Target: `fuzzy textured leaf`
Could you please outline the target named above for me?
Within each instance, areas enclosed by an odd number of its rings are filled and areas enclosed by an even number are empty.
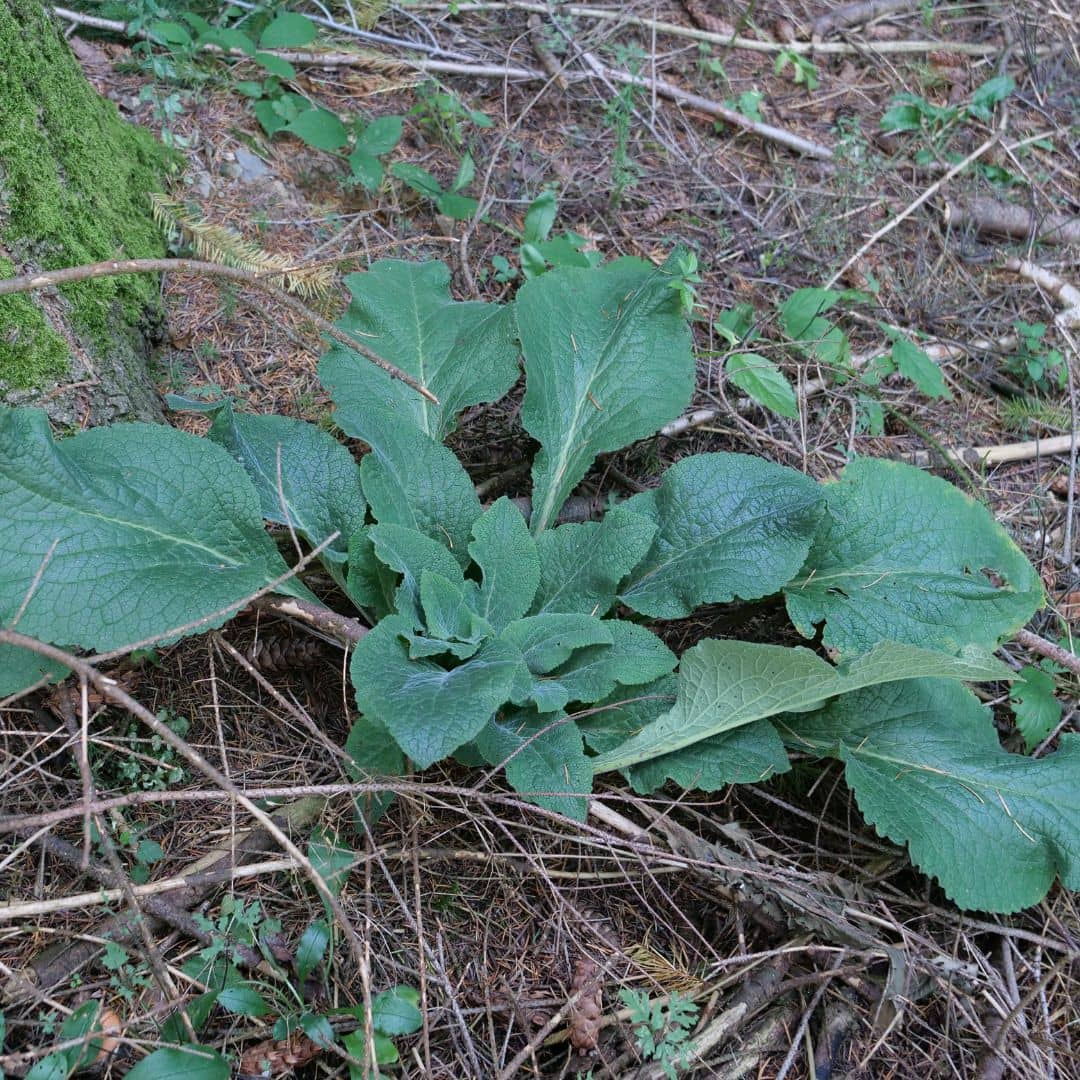
[[[822,509],[821,488],[815,481],[793,470],[747,455],[719,453],[689,456],[668,469],[658,489],[632,497],[626,506],[657,524],[651,548],[620,589],[620,599],[635,610],[652,617],[675,618],[687,616],[700,604],[755,599],[776,592],[796,574],[806,559]]]
[[[409,618],[416,629],[424,624],[420,601],[421,577],[425,571],[431,571],[453,582],[462,583],[464,579],[458,564],[446,547],[426,535],[408,527],[392,524],[381,524],[369,527],[368,532],[375,554],[383,563],[402,575],[402,581],[397,591],[395,604],[398,614]]]
[[[498,632],[524,615],[532,603],[540,578],[540,564],[536,544],[521,513],[508,498],[502,497],[486,510],[473,526],[474,539],[468,550],[473,562],[483,571],[477,611]]]
[[[1044,602],[1043,588],[1035,570],[986,509],[948,483],[912,467],[889,461],[857,459],[847,467],[839,481],[825,488],[826,510],[800,578],[784,589],[789,615],[804,637],[813,637],[817,625],[825,621],[824,641],[848,657],[868,649],[881,638],[884,627],[891,639],[952,653],[970,644],[993,650],[1001,639],[1019,629]]]
[[[475,656],[449,672],[432,661],[411,659],[404,639],[411,631],[407,619],[390,615],[360,640],[354,652],[350,669],[357,705],[361,712],[384,725],[401,748],[420,768],[428,767],[477,735],[500,705],[509,699],[515,676],[522,663],[520,652],[505,641],[488,641]]]
[[[345,280],[353,296],[349,307],[337,325],[361,338],[376,353],[414,377],[439,398],[438,406],[356,353],[335,344],[319,363],[319,376],[337,404],[337,421],[346,430],[358,433],[385,426],[410,423],[438,442],[456,427],[456,414],[469,405],[498,399],[506,393],[518,377],[518,354],[512,308],[492,303],[452,301],[449,292],[450,272],[444,263],[379,260],[367,272],[349,274]]]
[[[608,512],[601,521],[561,525],[540,534],[536,539],[540,561],[540,583],[532,607],[532,614],[558,612],[602,616],[608,612],[615,601],[619,583],[645,555],[656,531],[656,524],[648,518],[633,512],[623,505]]]
[[[969,680],[1011,678],[1011,670],[989,657],[972,655],[956,658],[903,644],[881,643],[865,655],[836,668],[809,650],[736,641],[706,639],[683,654],[680,664],[678,698],[673,708],[653,721],[625,743],[593,760],[597,773],[624,768],[679,751],[732,730],[785,712],[805,710],[831,697],[868,686],[926,675]]]
[[[840,758],[863,815],[886,837],[908,847],[914,865],[938,879],[951,899],[963,908],[1013,913],[1042,899],[1057,875],[1067,888],[1080,889],[1080,736],[1064,734],[1058,752],[1038,760],[1010,754],[1000,746],[989,711],[969,692],[952,681],[920,679],[864,690],[840,698],[810,716],[784,718],[784,736],[793,747]]]
[[[391,523],[414,529],[447,546],[462,567],[468,564],[468,544],[473,523],[481,515],[481,506],[473,485],[461,464],[448,448],[407,424],[400,424],[395,428],[384,431],[360,464],[363,490],[374,515],[380,523]],[[371,439],[342,421],[345,432],[371,443]]]
[[[539,533],[551,526],[564,502],[599,453],[614,450],[653,433],[682,412],[693,390],[694,365],[688,328],[669,285],[670,275],[636,259],[621,259],[597,269],[558,268],[524,283],[516,297],[517,320],[527,373],[527,388],[521,414],[523,425],[543,446],[533,465],[533,533]]]
[[[1023,737],[1026,749],[1030,753],[1055,729],[1062,716],[1062,706],[1055,696],[1055,680],[1051,673],[1040,668],[1028,665],[1020,669],[1019,676],[1022,681],[1014,685],[1010,697],[1017,729]]]
[[[323,430],[311,424],[282,416],[238,414],[227,401],[216,413],[207,437],[225,448],[247,472],[259,496],[263,518],[292,527],[315,547],[336,531],[341,534],[323,554],[326,561],[341,564],[347,559],[349,537],[364,524],[366,505],[361,486],[359,466],[348,450]]]
[[[581,821],[586,819],[588,799],[592,786],[592,768],[584,753],[581,735],[574,722],[561,713],[538,714],[530,710],[508,710],[492,720],[477,738],[477,746],[491,765],[500,765],[504,762],[508,783],[528,801]]]
[[[128,424],[90,430],[56,443],[43,411],[0,408],[0,519],[6,523],[0,554],[0,626],[12,618],[34,586],[18,624],[18,631],[57,644],[107,651],[207,616],[253,592],[288,570],[264,529],[257,493],[241,468],[220,446],[162,425]],[[199,628],[221,625],[225,615]]]

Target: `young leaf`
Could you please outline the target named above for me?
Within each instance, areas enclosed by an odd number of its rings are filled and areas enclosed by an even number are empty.
[[[681,656],[677,700],[672,709],[658,717],[624,743],[592,761],[597,773],[625,768],[690,747],[724,733],[780,713],[804,710],[833,696],[873,685],[927,675],[971,680],[1009,678],[1009,669],[986,655],[947,656],[908,645],[882,642],[869,652],[836,669],[809,650],[737,641],[705,639]]]
[[[531,710],[505,710],[496,716],[477,736],[477,745],[490,764],[498,766],[505,762],[505,772],[510,785],[528,801],[580,821],[585,821],[589,794],[592,789],[592,768],[584,753],[581,735],[573,721],[560,713],[539,714]]]
[[[524,618],[510,624],[501,636],[521,651],[525,667],[520,670],[512,691],[511,701],[522,706],[531,700],[542,714],[564,708],[569,700],[569,690],[557,680],[539,678],[567,661],[576,649],[597,645],[612,645],[614,641],[609,622],[582,614],[545,613]]]
[[[922,393],[929,397],[951,400],[952,395],[937,364],[921,349],[905,337],[899,336],[894,340],[891,350],[891,357],[901,375],[911,380]]]
[[[1027,665],[1018,672],[1021,681],[1013,686],[1010,698],[1017,729],[1023,737],[1026,749],[1030,753],[1057,727],[1062,715],[1062,706],[1055,696],[1054,675],[1037,667]]]
[[[356,146],[363,149],[365,153],[372,156],[389,154],[397,145],[402,135],[403,121],[402,116],[383,116],[370,121],[357,139]]]
[[[822,508],[821,488],[814,480],[792,470],[748,455],[717,453],[686,457],[667,471],[658,489],[632,497],[627,504],[628,509],[654,521],[658,527],[651,548],[620,589],[620,599],[635,610],[654,617],[683,618],[701,604],[754,599],[776,592],[797,573],[807,557]]]
[[[774,362],[756,353],[738,353],[727,358],[725,370],[731,382],[746,393],[751,399],[781,416],[797,418],[799,414],[796,395],[788,379]]]
[[[555,191],[549,188],[541,193],[530,205],[525,213],[523,236],[523,243],[534,244],[539,243],[547,240],[554,223],[557,211],[557,197]]]
[[[517,353],[512,308],[491,303],[453,301],[449,294],[450,272],[444,263],[379,260],[366,272],[351,274],[345,279],[353,298],[338,326],[364,339],[375,352],[422,382],[441,402],[436,406],[368,361],[335,344],[319,363],[319,377],[337,404],[336,422],[345,430],[374,445],[382,428],[410,423],[439,442],[456,427],[456,414],[468,406],[502,397],[518,377]]]
[[[375,1030],[386,1036],[408,1035],[417,1031],[423,1026],[423,1016],[419,1009],[420,995],[415,989],[405,986],[398,986],[375,995],[372,1000],[372,1024]]]
[[[349,164],[352,177],[368,191],[373,192],[377,190],[381,184],[384,176],[383,164],[374,156],[358,145],[352,151],[349,156]]]
[[[800,578],[784,589],[789,616],[804,636],[813,637],[817,625],[825,621],[824,641],[848,657],[866,650],[881,639],[884,627],[891,639],[952,653],[971,643],[992,650],[1003,637],[1022,627],[1045,600],[1038,574],[986,509],[948,483],[910,466],[881,460],[857,459],[847,466],[839,481],[826,487],[826,510]]]
[[[361,487],[359,467],[348,450],[327,433],[312,424],[282,416],[237,414],[227,400],[216,413],[208,437],[227,449],[244,468],[257,490],[264,519],[291,526],[314,547],[336,531],[341,534],[323,554],[324,561],[339,564],[346,561],[349,537],[364,525],[366,506]]]
[[[409,619],[414,629],[424,625],[420,599],[421,576],[426,571],[432,571],[460,585],[464,580],[460,567],[446,547],[428,536],[414,529],[394,524],[388,523],[371,526],[368,531],[376,556],[385,564],[404,576],[394,599],[398,614]]]
[[[522,664],[521,653],[505,641],[488,641],[472,659],[449,671],[428,660],[411,660],[403,637],[410,632],[409,622],[397,615],[384,619],[357,644],[351,664],[351,675],[359,710],[384,725],[405,753],[422,769],[449,755],[459,746],[475,737],[498,707],[508,700],[516,673]]]
[[[525,614],[534,598],[540,577],[540,567],[536,544],[521,513],[508,498],[502,496],[473,525],[474,542],[469,545],[469,553],[473,561],[483,572],[477,612],[498,632]]]
[[[241,468],[220,446],[162,425],[128,424],[90,430],[60,442],[53,441],[44,411],[0,408],[0,518],[6,525],[0,552],[0,626],[13,616],[29,597],[18,624],[19,631],[46,641],[104,651],[146,638],[212,614],[262,587],[288,569],[264,529],[257,494]],[[220,615],[198,629],[221,625],[228,615]],[[309,595],[301,586],[292,586],[292,595]]]
[[[1039,760],[1012,755],[1001,749],[989,712],[963,686],[935,679],[918,679],[843,696],[813,715],[784,718],[784,736],[793,747],[840,758],[863,815],[886,837],[908,847],[914,865],[939,880],[948,896],[961,908],[1009,913],[1041,901],[1057,874],[1066,888],[1080,889],[1080,737],[1064,734],[1059,751]]]
[[[437,199],[444,193],[440,184],[430,173],[419,167],[406,162],[397,162],[392,165],[391,173],[420,195],[432,199]]]
[[[608,512],[600,522],[569,523],[545,531],[536,538],[540,562],[540,582],[532,607],[532,614],[559,612],[601,616],[607,613],[615,602],[618,584],[645,555],[656,531],[656,524],[649,518],[628,509],[625,504]]]
[[[316,108],[305,110],[289,123],[284,130],[294,135],[313,148],[329,151],[340,149],[348,142],[348,132],[337,115],[325,109]]]
[[[534,463],[532,532],[536,535],[552,525],[564,502],[599,453],[615,450],[649,435],[682,412],[693,390],[694,368],[688,329],[668,284],[671,275],[635,259],[622,259],[598,269],[559,268],[526,282],[517,293],[516,310],[528,381],[521,414],[523,425],[543,446]]]
[[[844,370],[850,359],[850,346],[845,333],[821,315],[850,294],[842,291],[809,287],[796,290],[779,309],[780,321],[784,331],[800,350],[835,370]]]
[[[468,563],[467,547],[473,524],[482,511],[470,478],[455,455],[444,445],[433,441],[410,424],[384,427],[377,436],[363,434],[360,423],[354,424],[342,418],[342,427],[346,432],[369,442],[374,450],[361,461],[362,488],[374,515],[380,523],[393,523],[417,530],[447,546],[462,566]]]
[[[587,703],[596,701],[610,694],[617,684],[632,686],[650,682],[670,672],[676,665],[676,657],[658,637],[646,628],[626,621],[613,619],[604,624],[612,636],[612,646],[599,645],[578,649],[569,660],[553,671],[545,682],[567,696],[565,700]]]
[[[226,987],[219,992],[217,999],[217,1004],[227,1011],[239,1015],[249,1017],[258,1017],[266,1015],[271,1011],[270,1007],[262,996],[252,986],[245,984],[238,984]]]
[[[309,841],[306,854],[314,869],[324,881],[331,893],[335,896],[339,895],[349,873],[356,862],[356,855],[349,847],[318,827],[313,832]]]
[[[483,640],[494,635],[493,626],[476,611],[480,606],[478,591],[474,582],[448,579],[433,571],[423,570],[420,583],[420,598],[427,632],[433,639],[440,639],[443,644],[441,650],[433,641],[429,650],[418,651],[418,641],[411,640],[410,654],[415,658],[421,655],[434,655],[448,651],[462,660],[474,654]],[[458,642],[466,644],[452,646]]]
[[[136,1063],[125,1075],[132,1080],[175,1080],[178,1076],[187,1080],[229,1080],[231,1070],[229,1061],[212,1048],[187,1044],[182,1046],[160,1048]]]
[[[300,47],[308,44],[314,40],[317,30],[315,24],[307,17],[289,12],[279,12],[265,27],[260,37],[259,44],[263,49]]]
[[[449,191],[456,193],[461,191],[471,183],[475,176],[475,164],[470,153],[466,153],[461,160],[454,180]]]

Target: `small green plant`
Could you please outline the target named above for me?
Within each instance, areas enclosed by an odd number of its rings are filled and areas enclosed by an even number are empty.
[[[667,287],[673,291],[678,298],[679,309],[685,317],[691,318],[700,306],[696,287],[703,281],[698,271],[698,262],[697,255],[691,251],[678,252],[673,260],[675,273],[667,283]]]
[[[512,281],[520,274],[527,279],[539,276],[552,266],[565,266],[589,267],[597,265],[602,257],[600,252],[585,250],[587,239],[569,230],[553,237],[551,233],[557,214],[557,197],[555,191],[550,188],[541,193],[527,208],[518,254],[520,271],[503,256],[495,256],[492,261],[496,280],[502,282]]]
[[[1048,347],[1045,342],[1048,326],[1044,323],[1028,323],[1022,320],[1015,320],[1012,325],[1017,335],[1018,343],[1013,353],[1005,362],[1005,369],[1040,393],[1048,393],[1066,388],[1068,380],[1068,375],[1064,357],[1060,350]]]
[[[790,770],[790,755],[839,760],[865,818],[894,841],[962,907],[1009,911],[1039,902],[1056,879],[1080,887],[1080,815],[1074,797],[1080,737],[1065,733],[1056,752],[1035,761],[1003,750],[988,711],[964,683],[1016,678],[992,653],[1045,602],[1039,575],[986,509],[943,480],[896,462],[856,458],[829,484],[747,454],[688,455],[667,468],[656,487],[608,508],[598,520],[560,524],[560,512],[598,457],[652,436],[689,406],[697,373],[685,311],[686,252],[676,252],[663,267],[626,257],[598,267],[557,267],[524,282],[510,304],[453,301],[446,264],[382,260],[345,279],[353,299],[338,325],[425,386],[426,397],[346,346],[333,344],[318,366],[339,430],[369,450],[360,459],[319,426],[284,417],[245,414],[228,401],[170,403],[206,412],[212,421],[205,439],[162,425],[121,424],[55,440],[40,410],[0,407],[0,518],[9,524],[0,555],[0,626],[19,624],[0,639],[0,696],[65,673],[63,665],[42,659],[19,635],[101,652],[221,623],[261,588],[357,614],[349,670],[358,716],[346,742],[353,776],[396,776],[454,757],[499,768],[523,798],[583,821],[596,777],[620,774],[640,794],[668,784],[711,791],[732,783],[754,783]],[[537,445],[528,516],[506,497],[484,508],[463,465],[444,443],[464,409],[504,396],[520,377],[520,356],[526,369],[520,421]],[[686,619],[704,605],[754,602],[774,595],[811,648],[706,638],[676,656],[652,627],[656,621]],[[778,313],[789,347],[843,375],[851,363],[847,336],[825,315],[852,294],[811,288],[793,293]],[[266,533],[264,521],[286,525],[319,555],[318,596]],[[336,878],[353,856],[324,838],[310,857]],[[893,363],[918,373],[909,348],[895,341]],[[723,324],[740,340],[752,331],[745,318]]]
[[[464,123],[470,123],[481,128],[491,128],[494,122],[485,113],[469,108],[454,93],[441,89],[435,84],[424,84],[417,89],[417,102],[409,111],[408,115],[414,118],[423,132],[459,152],[465,144]]]
[[[434,202],[440,213],[454,220],[466,221],[476,213],[479,205],[476,199],[463,194],[463,190],[471,184],[475,176],[475,165],[470,154],[466,153],[461,160],[456,174],[449,188],[444,190],[439,182],[432,174],[420,167],[406,162],[397,162],[391,169],[392,174],[418,194]]]
[[[94,744],[91,748],[91,767],[96,783],[103,789],[162,791],[182,783],[187,775],[185,766],[178,762],[176,752],[155,734],[146,737],[137,721],[131,720],[125,724],[120,733],[111,740],[116,745],[107,747]],[[182,738],[190,728],[188,719],[161,709],[157,717]]]
[[[640,180],[641,168],[633,159],[630,152],[630,138],[634,113],[643,91],[641,85],[636,82],[624,83],[606,105],[603,117],[604,125],[612,130],[615,140],[612,163],[610,201],[612,208],[618,208],[626,191]],[[645,52],[636,46],[617,46],[615,50],[617,63],[634,77],[638,75],[646,58]]]
[[[808,91],[814,91],[819,85],[819,80],[815,64],[805,54],[789,49],[782,49],[778,52],[774,65],[774,73],[779,76],[789,64],[791,66],[793,79],[796,84],[805,86]]]
[[[74,1043],[73,1045],[39,1059],[25,1074],[26,1080],[63,1080],[87,1068],[103,1049],[102,1039],[93,1037],[102,1030],[100,1004],[96,1001],[87,1001],[70,1013],[60,1025],[57,1032],[55,1013],[42,1018],[39,1026],[42,1033],[48,1037],[56,1036],[59,1044]],[[3,1017],[0,1013],[0,1047],[3,1042],[4,1028]]]
[[[646,1062],[656,1062],[669,1080],[675,1080],[679,1070],[689,1068],[689,1049],[686,1044],[700,1008],[693,1000],[675,991],[665,1000],[651,1001],[646,993],[621,988],[619,998],[629,1011],[639,1051]]]

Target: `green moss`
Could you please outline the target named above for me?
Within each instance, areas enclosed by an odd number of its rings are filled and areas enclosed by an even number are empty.
[[[165,246],[149,212],[148,193],[159,189],[171,156],[148,132],[123,122],[114,106],[95,93],[38,0],[0,0],[0,229],[9,251],[19,262],[50,269],[116,258],[161,257]],[[60,290],[71,304],[71,325],[94,349],[108,351],[116,335],[161,311],[156,279],[144,274],[69,285]],[[39,315],[37,323],[25,309],[33,306],[23,297],[0,298],[0,380],[11,386],[35,385],[57,372],[58,346],[65,345]]]

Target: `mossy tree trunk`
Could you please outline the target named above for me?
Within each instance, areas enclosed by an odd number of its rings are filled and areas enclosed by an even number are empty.
[[[152,219],[149,192],[161,190],[170,155],[148,132],[123,122],[113,104],[100,97],[90,86],[47,9],[37,0],[0,0],[0,277],[116,258],[161,257],[165,245]],[[147,370],[150,340],[163,321],[157,280],[151,277],[124,277],[74,284],[52,293],[0,298],[0,402],[42,404],[57,423],[80,426],[123,418],[159,419],[160,409]]]

